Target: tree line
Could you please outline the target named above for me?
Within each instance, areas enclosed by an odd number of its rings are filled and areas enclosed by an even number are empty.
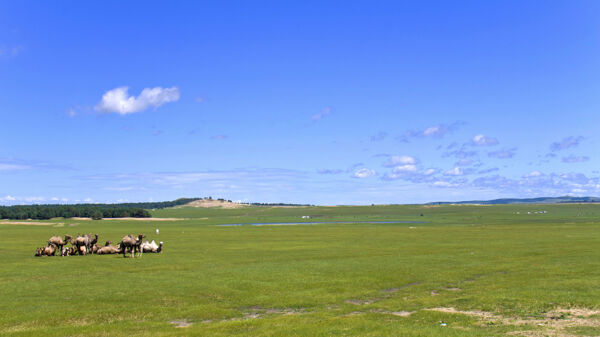
[[[93,219],[128,217],[144,218],[152,216],[146,209],[157,209],[171,207],[186,204],[192,201],[198,200],[201,198],[182,198],[173,201],[155,202],[126,203],[110,204],[79,204],[63,205],[59,204],[29,205],[0,206],[0,219],[18,219],[16,220],[31,219],[42,220],[57,217],[69,218],[74,217],[89,217]]]

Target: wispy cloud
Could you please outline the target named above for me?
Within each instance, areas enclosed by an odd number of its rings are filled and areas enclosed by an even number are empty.
[[[488,152],[488,157],[492,157],[500,159],[507,159],[512,158],[515,156],[516,152],[516,148],[511,148],[509,149],[505,149],[496,151]]]
[[[448,170],[444,172],[444,175],[455,176],[459,176],[464,174],[464,170],[460,167],[457,166],[452,169]]]
[[[329,174],[333,175],[340,174],[344,172],[344,170],[340,169],[320,169],[316,171],[318,172],[316,173],[321,174]]]
[[[26,170],[31,169],[32,167],[28,165],[15,164],[11,163],[4,163],[0,162],[0,171],[7,171]]]
[[[464,158],[460,159],[453,165],[461,167],[470,166],[474,164],[475,162],[473,159],[469,158]]]
[[[537,170],[535,170],[528,173],[523,176],[524,178],[528,178],[539,177],[543,175],[543,173]]]
[[[585,138],[582,136],[570,136],[565,138],[558,142],[555,142],[550,145],[550,150],[554,152],[567,149],[578,146]]]
[[[159,87],[143,89],[139,96],[135,97],[128,94],[128,87],[124,86],[113,89],[108,91],[102,96],[102,100],[96,105],[95,110],[106,113],[116,113],[124,115],[143,111],[151,107],[157,108],[167,103],[177,101],[180,97],[180,93],[178,87],[165,88]]]
[[[562,162],[567,163],[577,163],[589,161],[590,158],[586,156],[581,156],[569,155],[571,156],[564,157],[562,158]]]
[[[0,196],[0,205],[17,205],[40,204],[62,204],[71,202],[72,203],[79,203],[83,200],[70,200],[69,198],[52,196],[54,197],[36,196],[26,196],[8,195]]]
[[[209,138],[212,140],[225,140],[229,138],[227,135],[214,135]]]
[[[10,171],[33,170],[37,170],[41,169],[48,170],[53,170],[70,171],[75,169],[67,165],[63,165],[55,164],[47,162],[43,162],[31,160],[26,160],[14,158],[0,158],[0,171]]]
[[[332,108],[330,107],[324,107],[320,112],[313,115],[312,115],[311,119],[314,121],[319,121],[324,118],[324,117],[329,115],[332,114]]]
[[[386,132],[382,131],[379,132],[379,133],[370,137],[370,140],[373,141],[381,141],[387,138],[388,134]]]
[[[411,156],[405,155],[394,155],[396,156],[391,156],[383,165],[386,167],[394,167],[400,165],[414,165],[418,162],[416,158]]]
[[[477,134],[479,135],[474,136],[472,140],[472,145],[477,146],[491,146],[499,144],[499,143],[497,139],[492,137],[488,137],[482,134]]]
[[[525,175],[520,179],[512,179],[504,176],[496,175],[474,179],[470,185],[474,187],[490,188],[498,191],[523,194],[524,195],[562,195],[576,192],[579,193],[586,193],[595,194],[600,192],[600,181],[598,177],[588,177],[582,173],[556,173],[544,174],[539,171],[533,171]]]
[[[317,172],[319,174],[332,175],[344,173],[351,173],[355,172],[358,168],[364,167],[364,163],[360,162],[362,163],[356,163],[349,166],[345,169],[318,169]]]
[[[1,45],[3,46],[0,46],[0,58],[15,58],[25,50],[24,46],[20,45],[12,46]]]
[[[495,167],[492,168],[484,169],[477,172],[479,174],[485,174],[493,172],[499,171],[499,168]]]
[[[362,168],[354,172],[353,177],[356,178],[367,178],[376,175],[376,171],[371,169],[366,168]]]
[[[88,106],[76,105],[69,107],[65,112],[69,117],[73,117],[83,115],[90,115],[94,113],[94,109],[92,107]]]
[[[435,137],[440,138],[447,134],[455,131],[466,123],[461,121],[457,121],[451,124],[439,124],[431,126],[421,130],[408,130],[402,135],[396,138],[400,141],[404,142],[408,142],[412,139],[416,138],[429,137]]]
[[[150,186],[158,187],[181,188],[198,188],[198,186],[205,186],[219,184],[230,186],[239,183],[251,184],[263,186],[271,185],[274,189],[281,184],[281,182],[289,179],[296,180],[306,178],[306,172],[297,170],[269,168],[239,168],[241,169],[225,170],[197,171],[193,172],[143,172],[135,173],[103,174],[74,177],[86,183],[96,183],[101,186],[106,186],[107,182],[121,186],[140,187],[150,188]]]

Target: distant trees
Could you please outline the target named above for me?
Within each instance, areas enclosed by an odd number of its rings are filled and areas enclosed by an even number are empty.
[[[84,204],[79,204],[75,205],[54,205],[0,206],[0,219],[33,219],[40,220],[58,217],[70,218],[73,217],[89,217],[93,219],[111,218],[118,217],[136,217],[140,218],[147,217],[151,217],[149,212],[141,208],[125,207],[119,207],[118,204],[114,205],[98,204],[94,205]]]
[[[70,218],[73,217],[89,217],[93,219],[128,217],[133,217],[140,218],[151,217],[150,213],[145,209],[157,209],[176,206],[186,204],[193,201],[199,200],[201,198],[183,198],[172,201],[158,202],[127,203],[111,204],[82,204],[62,205],[58,204],[34,205],[0,206],[0,219],[15,219],[19,220],[26,219],[33,219],[40,220],[58,217]]]

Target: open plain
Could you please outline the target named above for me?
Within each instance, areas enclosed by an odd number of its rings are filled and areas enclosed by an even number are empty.
[[[0,222],[0,336],[13,336],[311,336],[600,336],[600,205],[592,204],[477,206],[473,205],[413,206],[263,207],[223,208],[182,207],[152,211],[155,218],[176,218],[172,221],[53,219],[44,227],[38,221]],[[35,248],[44,245],[51,235],[98,233],[100,242],[117,241],[126,234],[145,233],[150,240],[165,241],[162,254],[145,254],[140,258],[124,258],[120,255],[53,257],[34,257]],[[243,225],[255,223],[292,223],[319,222],[311,225],[269,226]],[[409,221],[413,223],[380,223],[376,221]],[[235,223],[240,226],[216,226]]]

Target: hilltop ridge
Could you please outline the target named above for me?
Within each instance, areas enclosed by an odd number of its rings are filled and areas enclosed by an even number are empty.
[[[562,196],[560,197],[548,197],[526,198],[504,198],[488,200],[475,200],[467,201],[445,202],[434,202],[426,203],[426,205],[437,205],[460,204],[483,204],[487,205],[500,204],[547,204],[570,203],[600,203],[600,198],[587,196],[583,197]]]

